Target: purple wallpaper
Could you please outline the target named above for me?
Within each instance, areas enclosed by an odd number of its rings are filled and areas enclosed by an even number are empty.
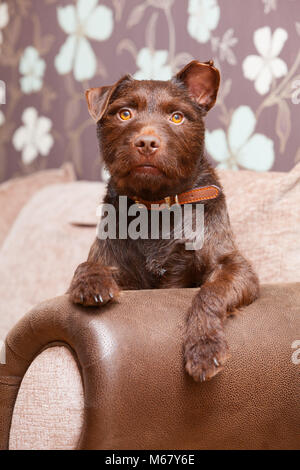
[[[46,168],[59,167],[64,161],[73,161],[78,178],[97,179],[105,176],[98,153],[95,127],[88,114],[84,96],[84,89],[112,83],[125,73],[131,73],[138,79],[168,79],[182,66],[194,58],[204,61],[213,58],[221,71],[222,84],[218,101],[207,117],[207,152],[213,164],[224,168],[264,170],[289,170],[300,158],[299,128],[300,92],[300,0],[294,0],[36,0],[0,0],[0,149],[0,180]]]

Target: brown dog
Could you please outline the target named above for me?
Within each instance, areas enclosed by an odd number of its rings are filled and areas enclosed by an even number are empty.
[[[203,63],[192,61],[170,81],[138,81],[127,75],[113,85],[91,89],[86,92],[89,111],[96,122],[100,149],[105,163],[111,175],[104,203],[111,203],[119,213],[119,195],[128,197],[129,206],[139,199],[145,203],[165,199],[168,203],[177,195],[195,209],[194,198],[203,191],[198,187],[221,188],[218,178],[204,156],[204,128],[203,117],[215,103],[221,75],[211,62]],[[250,264],[239,252],[235,246],[226,207],[224,194],[216,189],[216,195],[203,198],[205,213],[204,243],[201,249],[189,252],[182,241],[173,239],[96,239],[91,248],[87,261],[77,268],[68,292],[72,301],[87,306],[101,306],[117,297],[121,289],[147,289],[185,287],[199,287],[187,316],[184,349],[186,371],[197,381],[209,379],[221,370],[229,354],[223,326],[226,316],[239,307],[250,304],[257,298],[259,290],[257,278]]]

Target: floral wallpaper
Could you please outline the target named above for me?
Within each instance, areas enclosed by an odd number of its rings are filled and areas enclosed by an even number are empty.
[[[59,167],[65,161],[73,161],[78,178],[91,179],[106,178],[98,151],[95,127],[88,114],[83,91],[90,87],[111,84],[126,73],[130,73],[137,79],[168,79],[193,58],[205,61],[212,58],[221,71],[222,83],[217,103],[207,116],[206,150],[212,163],[221,168],[288,171],[300,158],[299,125],[300,93],[300,0],[183,0],[0,0],[0,180],[47,168]]]

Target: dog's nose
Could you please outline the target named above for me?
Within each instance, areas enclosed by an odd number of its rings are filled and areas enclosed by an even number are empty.
[[[155,152],[160,146],[160,141],[158,137],[153,135],[149,135],[145,134],[146,135],[142,135],[138,136],[134,142],[134,144],[137,148],[140,153],[145,154],[151,154]]]

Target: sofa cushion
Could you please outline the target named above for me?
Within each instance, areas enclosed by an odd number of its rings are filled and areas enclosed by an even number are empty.
[[[87,206],[90,208],[89,212],[94,213],[94,221],[97,222],[95,209],[104,193],[105,185],[101,183],[79,182],[47,186],[34,195],[22,210],[5,240],[0,253],[0,340],[4,338],[6,334],[16,321],[34,305],[42,300],[62,294],[67,290],[74,271],[78,265],[86,259],[90,247],[96,235],[95,227],[76,226],[71,223],[77,213],[84,214]]]
[[[9,450],[42,450],[46,449],[57,450],[70,450],[75,448],[79,439],[83,421],[83,391],[81,377],[76,362],[69,350],[65,347],[56,346],[43,351],[31,364],[23,380],[15,405],[10,434]]]
[[[219,172],[227,199],[227,203],[232,226],[238,246],[242,253],[251,260],[259,276],[261,282],[270,283],[300,281],[300,162],[289,173],[274,172],[259,173],[250,171],[232,171],[220,170]]]
[[[5,182],[0,185],[0,205],[1,209],[0,216],[0,248],[3,242],[19,212],[33,194],[43,187],[51,184],[68,182],[75,180],[75,175],[73,167],[71,163],[66,163],[59,169],[40,171],[24,177],[15,178]]]

